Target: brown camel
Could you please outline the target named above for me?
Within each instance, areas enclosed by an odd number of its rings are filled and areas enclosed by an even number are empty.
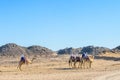
[[[78,68],[82,68],[83,62],[82,58],[78,56],[75,58],[75,60],[74,65],[76,69],[76,63],[78,62],[79,63]]]
[[[78,57],[71,56],[69,60],[69,67],[76,68],[76,63],[79,62],[78,68],[81,67],[82,69],[82,66],[83,62],[81,57],[77,56]],[[74,65],[73,67],[72,63],[73,61]]]
[[[91,55],[86,58],[82,58],[83,62],[84,69],[86,66],[87,68],[91,68],[92,62],[94,61],[94,57],[95,56]]]
[[[28,64],[26,65],[31,64],[32,64],[33,60],[37,58],[33,57],[32,60],[30,60],[27,58],[26,57],[24,62],[24,60],[20,60],[17,68],[19,68],[20,71],[22,71],[21,66],[24,64]]]

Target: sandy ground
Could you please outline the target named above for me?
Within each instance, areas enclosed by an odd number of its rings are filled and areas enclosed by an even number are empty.
[[[19,59],[7,58],[0,58],[0,80],[120,80],[120,62],[119,57],[120,59],[120,54],[112,54],[108,53],[106,54],[102,54],[104,55],[97,56],[92,65],[92,68],[90,69],[77,69],[69,68],[68,62],[69,56],[67,55],[65,55],[53,58],[37,58],[34,62],[33,64],[27,65],[23,65],[22,67],[23,71],[19,71],[17,68],[18,63]]]

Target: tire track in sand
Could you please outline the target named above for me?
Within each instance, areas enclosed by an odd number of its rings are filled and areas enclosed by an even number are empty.
[[[116,71],[112,71],[107,74],[100,76],[98,76],[91,80],[120,80],[120,71],[118,70]]]

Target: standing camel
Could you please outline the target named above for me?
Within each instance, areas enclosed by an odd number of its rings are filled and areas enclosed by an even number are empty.
[[[73,67],[72,68],[75,67],[75,58],[77,57],[73,56],[70,56],[69,61],[69,67]],[[74,67],[72,64],[72,62],[74,62]]]
[[[82,58],[79,56],[78,55],[75,59],[74,65],[76,69],[76,63],[78,62],[79,63],[78,68],[82,68],[83,62]]]
[[[79,62],[78,68],[81,67],[82,69],[82,66],[83,62],[81,57],[78,56],[74,57],[76,56],[71,56],[69,60],[69,67],[76,68],[76,63]],[[74,63],[74,67],[73,64],[72,63]]]
[[[24,59],[26,60],[22,59],[20,60],[17,68],[21,69],[19,70],[22,71],[21,66],[24,64],[28,64],[26,65],[31,64],[32,64],[33,60],[37,58],[33,57],[32,60],[30,60],[26,58]]]
[[[92,55],[90,56],[89,56],[86,58],[82,58],[83,62],[84,69],[86,66],[87,68],[91,68],[92,63],[94,60],[94,56]]]

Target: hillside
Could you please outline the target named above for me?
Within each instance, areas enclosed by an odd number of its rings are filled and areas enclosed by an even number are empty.
[[[57,51],[57,54],[73,54],[71,53],[75,54],[77,53],[77,54],[81,52],[82,48],[74,48],[70,47],[70,48],[61,49]]]
[[[117,53],[120,52],[120,46],[115,47],[113,50],[112,48],[112,52],[116,53],[117,51]]]
[[[73,54],[71,53],[75,54],[73,53],[79,54],[83,54],[81,53],[87,52],[89,54],[94,54],[95,55],[106,52],[111,52],[111,49],[104,47],[99,47],[89,46],[85,46],[87,47],[79,48],[68,48],[62,49],[57,51],[58,54]]]
[[[120,46],[118,46],[115,48],[111,49],[104,47],[100,47],[96,46],[98,47],[92,46],[81,47],[83,48],[79,47],[81,48],[74,48],[70,47],[70,48],[61,49],[55,52],[56,51],[52,51],[52,50],[45,47],[39,46],[40,45],[35,45],[27,47],[21,46],[14,43],[9,43],[1,46],[0,47],[0,56],[11,56],[16,57],[14,56],[19,56],[23,53],[29,56],[29,55],[42,56],[51,56],[59,54],[73,54],[71,53],[76,54],[81,54],[85,52],[87,52],[89,54],[97,55],[102,53],[109,52],[116,53],[120,53]]]
[[[49,49],[44,47],[38,46],[34,45],[36,46],[24,47],[20,46],[14,43],[10,43],[6,44],[0,47],[0,56],[11,56],[16,57],[14,56],[19,56],[23,53],[26,55],[31,55],[40,56],[44,55],[45,56],[49,56],[53,54],[55,54],[55,52]]]

